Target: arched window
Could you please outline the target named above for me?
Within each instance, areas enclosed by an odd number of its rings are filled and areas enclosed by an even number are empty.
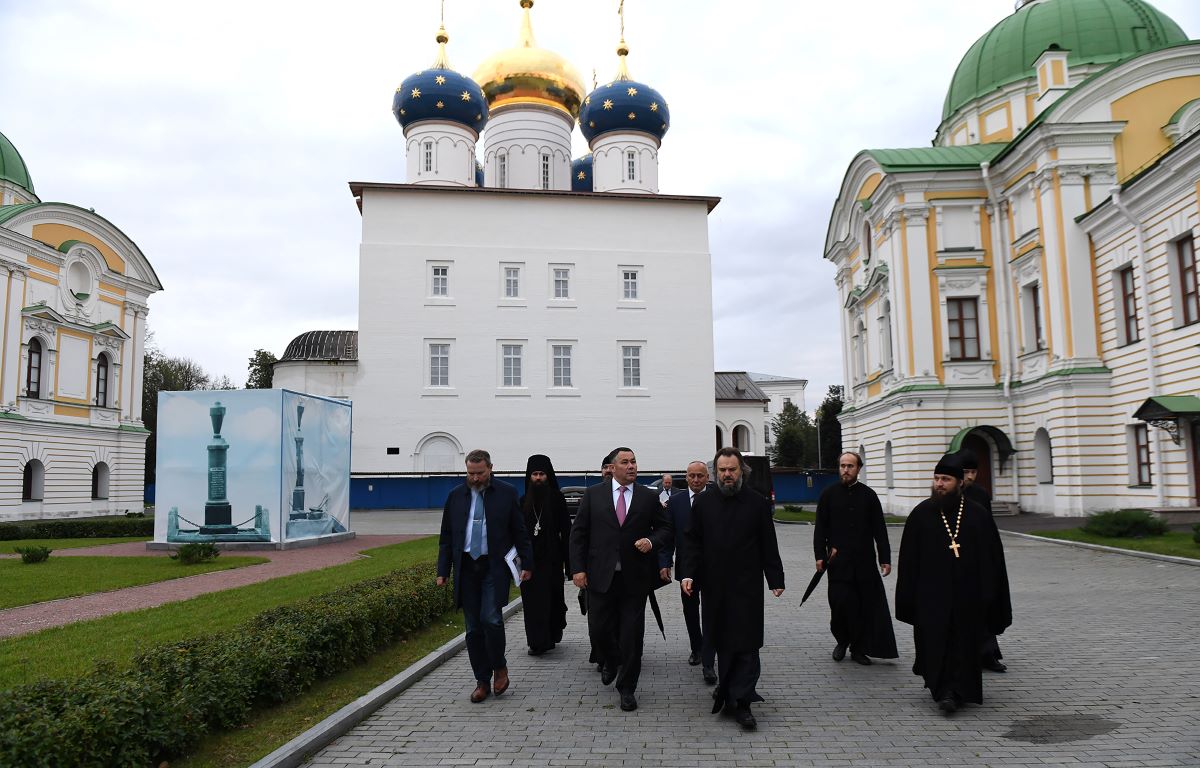
[[[1038,484],[1053,484],[1053,464],[1052,447],[1050,437],[1046,429],[1040,428],[1035,432],[1034,441],[1034,457]]]
[[[37,458],[28,461],[24,467],[22,485],[22,501],[42,501],[44,492],[44,465]]]
[[[101,353],[98,358],[97,363],[95,397],[95,405],[101,407],[108,407],[109,359],[107,353]]]
[[[26,383],[26,396],[32,398],[40,398],[41,394],[42,352],[42,345],[39,339],[34,338],[29,341],[28,348],[28,361]]]
[[[869,264],[873,256],[873,242],[871,224],[867,221],[863,221],[863,264]]]
[[[724,446],[723,439],[723,432],[720,426],[715,426],[715,436],[716,450],[720,450]]]
[[[97,500],[109,499],[109,466],[104,462],[98,462],[94,467],[92,473],[92,499]]]
[[[895,485],[893,463],[893,447],[891,441],[887,441],[885,445],[885,465],[886,487],[894,489]]]
[[[749,428],[744,425],[737,425],[733,431],[733,437],[734,447],[743,452],[748,452],[752,449]]]
[[[867,355],[866,351],[867,341],[867,335],[865,323],[860,317],[856,322],[855,346],[855,377],[856,381],[861,381],[866,379],[868,373],[867,368]]]

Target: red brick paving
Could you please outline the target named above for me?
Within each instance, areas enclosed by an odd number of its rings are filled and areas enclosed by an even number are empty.
[[[420,538],[416,535],[360,535],[355,538],[330,544],[289,550],[229,551],[230,555],[250,555],[268,558],[270,562],[230,570],[214,572],[106,592],[33,604],[0,611],[0,638],[19,636],[48,628],[122,612],[138,610],[192,598],[204,594],[340,564],[365,556],[358,553],[363,550]],[[132,542],[57,551],[53,556],[167,556],[167,551],[147,550],[144,542]]]

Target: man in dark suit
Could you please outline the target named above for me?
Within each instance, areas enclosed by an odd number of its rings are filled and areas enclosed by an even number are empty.
[[[637,708],[635,693],[641,666],[647,597],[660,580],[656,551],[668,545],[673,538],[670,523],[654,491],[636,483],[637,465],[632,449],[621,447],[614,452],[612,481],[588,488],[582,499],[570,536],[570,561],[576,586],[588,588],[589,597],[589,634],[593,645],[603,660],[602,683],[607,685],[615,679],[622,711],[631,711]]]
[[[673,557],[678,553],[677,560],[681,560],[684,543],[684,533],[690,522],[691,510],[697,495],[705,491],[710,476],[705,462],[697,460],[690,463],[686,469],[687,492],[672,495],[667,504],[667,513],[674,531],[672,544],[660,552],[660,574],[664,580],[670,580]],[[690,596],[680,588],[680,592],[684,615],[690,643],[690,652],[688,663],[693,666],[702,664],[704,681],[711,684],[717,683],[717,675],[714,668],[715,650],[710,643],[706,643],[701,624],[700,609],[701,600],[698,588]]]
[[[436,585],[445,586],[453,568],[455,606],[463,608],[466,627],[466,646],[477,685],[469,699],[474,703],[483,702],[493,690],[498,696],[509,688],[502,609],[507,602],[511,574],[504,557],[514,546],[522,564],[533,564],[533,556],[516,490],[510,485],[492,477],[490,455],[484,450],[473,450],[466,457],[467,483],[451,490],[444,507],[439,543]],[[523,568],[520,573],[521,581],[529,581],[531,569]]]

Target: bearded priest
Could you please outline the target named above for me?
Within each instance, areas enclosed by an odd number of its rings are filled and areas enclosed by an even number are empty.
[[[998,528],[985,509],[962,495],[963,469],[956,457],[946,454],[934,469],[931,497],[917,505],[908,516],[901,540],[895,603],[897,620],[913,625],[916,654],[913,673],[922,677],[939,708],[948,716],[967,702],[982,704],[982,676],[979,649],[981,637],[989,633],[999,635],[1011,624],[1012,614],[1007,573]]]

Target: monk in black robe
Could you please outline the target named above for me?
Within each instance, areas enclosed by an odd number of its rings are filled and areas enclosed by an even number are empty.
[[[739,450],[724,447],[716,454],[717,488],[696,496],[691,512],[691,521],[684,535],[681,588],[690,596],[701,590],[704,596],[703,633],[716,650],[719,683],[714,693],[714,714],[731,704],[736,721],[747,730],[757,726],[749,705],[763,699],[755,689],[761,673],[759,650],[764,644],[764,614],[763,577],[776,598],[784,592],[784,574],[769,501],[745,484],[746,468]]]
[[[530,655],[539,655],[554,648],[561,640],[566,623],[565,582],[569,577],[568,552],[570,521],[565,499],[560,491],[551,460],[545,455],[534,455],[528,459],[525,480],[525,493],[520,502],[527,530],[532,542],[534,577],[521,584],[524,623]]]
[[[896,598],[896,619],[913,625],[916,653],[913,673],[921,676],[941,710],[949,715],[965,702],[982,703],[982,676],[978,641],[985,631],[1000,635],[1011,623],[1012,616],[1006,568],[998,530],[987,511],[961,494],[963,471],[953,456],[944,456],[934,471],[933,496],[917,505],[907,518],[900,546]]]
[[[978,470],[978,460],[973,451],[963,448],[955,454],[964,471],[963,484],[963,494],[969,501],[973,501],[985,508],[988,514],[992,516],[992,494],[976,482]],[[999,648],[996,634],[986,631],[980,640],[981,665],[986,670],[1001,673],[1006,672],[1007,666],[1000,660],[1004,657]]]
[[[839,457],[839,483],[828,488],[821,494],[817,505],[814,538],[814,550],[817,570],[828,569],[828,596],[831,612],[831,630],[837,643],[832,655],[835,661],[842,661],[848,647],[853,659],[860,664],[871,665],[870,657],[896,658],[898,653],[882,577],[891,573],[890,544],[881,504],[876,493],[857,479],[863,463],[857,453],[847,452]]]

